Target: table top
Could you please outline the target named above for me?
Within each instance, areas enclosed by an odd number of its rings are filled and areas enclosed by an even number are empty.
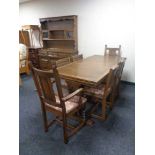
[[[93,86],[97,85],[102,81],[103,81],[106,76],[111,68],[113,68],[120,62],[121,58],[122,57],[116,56],[111,56],[107,55],[107,56],[98,55],[94,55],[82,60],[76,61],[67,65],[58,68],[58,71],[61,77],[67,80],[78,82],[85,85],[93,85]]]

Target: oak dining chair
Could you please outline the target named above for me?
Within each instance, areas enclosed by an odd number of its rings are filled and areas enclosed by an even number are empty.
[[[44,54],[38,54],[39,60],[39,69],[44,70],[51,70],[52,68],[52,57]]]
[[[105,50],[104,55],[118,56],[121,56],[121,45],[119,45],[119,48],[115,48],[109,47],[106,45],[105,46]]]
[[[57,68],[61,67],[70,63],[70,57],[66,57],[68,58],[63,58],[56,61],[55,63],[57,67]],[[66,80],[62,79],[62,86],[64,89],[68,89],[68,86]]]
[[[107,76],[105,83],[98,86],[99,87],[92,88],[94,87],[89,87],[85,88],[84,93],[86,95],[92,98],[95,102],[95,104],[91,110],[90,113],[91,116],[101,120],[105,120],[107,117],[106,111],[107,107],[108,104],[112,105],[113,100],[111,99],[113,99],[111,95],[109,94],[111,94],[113,89],[114,83],[115,78],[118,71],[118,66],[116,66],[115,70],[114,68],[110,69],[110,70]],[[100,103],[101,103],[101,112],[100,114],[96,113],[97,111],[97,109]],[[110,95],[110,101],[107,101],[107,99]]]
[[[78,61],[78,60],[82,60],[83,59],[83,55],[81,54],[79,55],[75,55],[71,57],[71,62]]]
[[[114,84],[114,88],[112,93],[113,99],[114,100],[116,100],[117,99],[119,95],[119,91],[120,83],[123,71],[126,59],[127,58],[122,58],[118,65],[119,67],[118,72],[117,72]],[[112,109],[112,106],[111,107]]]
[[[86,98],[82,97],[83,88],[80,88],[64,97],[64,94],[62,90],[59,74],[56,65],[52,65],[52,70],[50,71],[44,71],[36,68],[30,63],[32,73],[34,82],[40,99],[42,112],[43,119],[45,132],[47,132],[49,127],[56,122],[63,126],[63,131],[64,143],[67,143],[69,138],[70,137],[76,133],[85,123],[85,121],[78,115],[78,111],[83,109],[87,100]],[[77,120],[79,122],[77,126],[75,127],[68,122],[68,118]],[[49,122],[47,118],[47,112],[51,112],[55,117],[55,119]],[[58,94],[56,96],[53,86],[55,82]],[[51,81],[51,78],[54,78],[54,81]]]
[[[56,65],[57,67],[61,67],[70,63],[70,57],[66,57],[68,58],[63,58],[56,61]]]

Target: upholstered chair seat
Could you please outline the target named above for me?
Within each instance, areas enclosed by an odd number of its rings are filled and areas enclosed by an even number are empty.
[[[70,99],[69,100],[65,102],[66,112],[67,114],[74,110],[75,109],[79,106],[79,102],[78,104],[80,98],[81,97],[76,95]],[[51,108],[55,108],[54,109],[59,111],[62,112],[62,108],[56,107],[51,105],[47,103],[46,102],[46,106]],[[82,97],[81,98],[82,102],[80,103],[83,104],[88,100],[86,98]],[[60,101],[58,96],[55,96],[56,100],[56,103],[60,104]]]
[[[105,86],[103,84],[99,86],[100,87],[94,88],[93,87],[89,88],[87,87],[84,91],[85,94],[91,96],[102,99],[103,98]]]

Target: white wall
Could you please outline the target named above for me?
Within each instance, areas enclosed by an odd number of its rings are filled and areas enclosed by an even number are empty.
[[[68,15],[78,15],[78,40],[79,52],[83,54],[85,57],[90,56],[96,54],[104,54],[104,47],[106,43],[110,46],[118,46],[120,43],[122,46],[122,52],[123,56],[127,57],[127,61],[125,65],[123,76],[123,80],[134,82],[135,80],[135,61],[134,56],[135,58],[134,51],[134,0],[36,0],[21,4],[19,8],[20,12],[20,25],[31,24],[39,24],[39,18],[48,17]]]

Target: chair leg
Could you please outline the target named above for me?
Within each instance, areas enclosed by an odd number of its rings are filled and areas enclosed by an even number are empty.
[[[106,120],[106,115],[107,117],[106,113],[107,103],[106,98],[103,98],[101,105],[102,103],[102,110],[101,114],[95,114],[94,112],[96,109],[99,103],[98,103],[92,108],[90,113],[92,117],[96,118],[103,121]]]
[[[120,93],[119,90],[119,85],[118,83],[117,92],[117,97],[118,97]]]
[[[115,100],[116,92],[114,90],[110,95],[110,104],[109,102],[110,110],[114,109],[113,108],[114,100]]]
[[[106,106],[107,108],[106,102],[106,98],[103,98],[102,103],[102,117],[104,121],[106,118]]]
[[[44,106],[42,105],[44,104],[41,104],[42,112],[43,119],[44,127],[44,131],[47,132],[48,132],[48,124],[46,111]]]
[[[63,114],[63,131],[64,139],[64,143],[67,144],[68,142],[68,138],[66,129],[67,127],[67,123],[66,116],[67,115]]]
[[[81,112],[83,121],[86,121],[86,106],[85,103],[81,109]]]
[[[43,113],[43,117],[44,127],[44,131],[47,132],[48,132],[47,121],[47,117],[44,115],[47,115]],[[46,113],[46,112],[45,111],[45,113]]]
[[[116,86],[115,97],[115,101],[119,96],[119,83],[117,87]]]

